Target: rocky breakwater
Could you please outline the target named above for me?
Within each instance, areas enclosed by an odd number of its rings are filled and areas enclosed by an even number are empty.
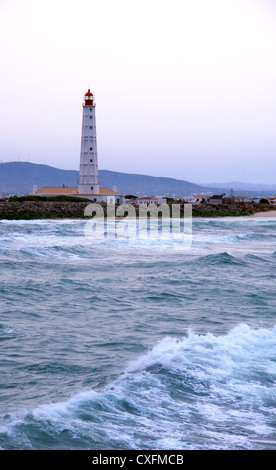
[[[84,217],[84,211],[89,202],[55,201],[29,201],[15,202],[5,201],[0,203],[0,219],[18,220],[19,219],[31,219],[64,218],[80,218]]]
[[[265,212],[273,210],[273,206],[269,204],[252,203],[248,203],[240,202],[242,203],[220,204],[210,204],[206,203],[200,204],[193,204],[193,216],[205,217],[226,216],[234,216],[251,215],[255,214],[259,212]],[[275,209],[276,212],[276,206]]]
[[[0,201],[0,219],[16,220],[23,219],[27,219],[80,218],[84,218],[85,207],[92,202],[90,201],[45,201],[38,200],[34,201]],[[273,210],[273,206],[269,204],[241,203],[229,204],[193,204],[193,216],[198,217],[233,216],[251,215],[262,212],[263,213]],[[180,206],[180,213],[182,217],[184,213],[183,202]],[[139,214],[139,205],[134,205],[138,217]],[[106,215],[106,204],[101,204],[101,205]]]

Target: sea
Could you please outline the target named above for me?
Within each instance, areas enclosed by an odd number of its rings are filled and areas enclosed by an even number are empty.
[[[180,238],[152,236],[146,231],[135,237],[87,237],[87,221],[83,219],[37,220],[0,220],[1,293],[0,300],[0,378],[0,450],[7,450],[167,450],[276,450],[276,444],[276,217],[217,217],[213,218],[192,218],[192,242],[187,247]]]

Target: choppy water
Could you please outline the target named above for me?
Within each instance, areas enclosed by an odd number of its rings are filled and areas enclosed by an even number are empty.
[[[88,240],[84,238],[84,220],[39,221],[0,221],[1,297],[0,335],[1,363],[0,447],[7,449],[276,449],[276,388],[276,324],[275,277],[276,255],[276,218],[222,218],[218,219],[194,219],[193,224],[193,245],[187,252],[171,246],[168,240]]]

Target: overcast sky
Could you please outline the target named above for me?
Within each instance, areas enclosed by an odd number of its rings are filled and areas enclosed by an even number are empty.
[[[89,89],[95,94],[97,127],[99,168],[125,172],[174,177],[200,183],[238,181],[276,183],[276,4],[275,0],[68,0],[0,0],[1,71],[0,76],[0,161],[28,160],[34,163],[43,163],[65,169],[79,169],[79,159],[83,94]]]

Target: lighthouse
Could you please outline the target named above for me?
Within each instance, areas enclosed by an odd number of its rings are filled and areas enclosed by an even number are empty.
[[[124,202],[124,197],[118,193],[116,186],[112,190],[106,187],[99,187],[98,166],[97,145],[95,108],[96,106],[93,93],[89,89],[83,97],[82,110],[83,108],[82,117],[81,146],[80,153],[80,160],[78,186],[66,186],[64,183],[62,187],[56,187],[50,186],[39,189],[35,188],[33,193],[42,197],[57,196],[70,196],[84,198],[96,202],[111,204],[119,204]]]
[[[80,162],[78,186],[78,193],[84,195],[99,194],[98,167],[97,148],[96,125],[96,120],[95,109],[96,105],[94,99],[94,97],[89,88],[87,92],[84,96],[82,122],[81,148],[80,155]]]

